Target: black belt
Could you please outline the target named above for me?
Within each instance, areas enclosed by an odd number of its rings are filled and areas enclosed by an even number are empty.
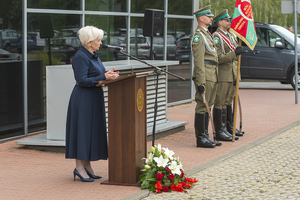
[[[218,66],[218,63],[213,61],[205,60],[204,63],[205,64]]]

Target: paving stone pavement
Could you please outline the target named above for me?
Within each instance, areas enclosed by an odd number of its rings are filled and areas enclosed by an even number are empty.
[[[188,200],[222,200],[242,200],[247,199],[252,200],[262,200],[300,199],[300,152],[299,154],[300,145],[298,139],[300,135],[300,124],[258,145],[217,164],[194,174],[189,177],[196,177],[198,181],[195,186],[186,193],[174,192],[169,192],[160,194],[156,194],[151,192],[149,196],[142,200],[161,200],[177,199]]]

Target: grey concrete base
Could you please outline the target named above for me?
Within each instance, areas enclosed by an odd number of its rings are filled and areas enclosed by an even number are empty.
[[[65,141],[63,140],[47,140],[47,136],[45,135],[41,135],[43,136],[38,136],[29,138],[22,140],[16,141],[16,144],[20,145],[24,145],[32,149],[35,145],[37,149],[42,148],[39,150],[46,150],[46,149],[41,147],[65,147]],[[156,134],[157,138],[159,138],[184,130],[186,124],[187,126],[188,122],[174,121],[167,121],[166,123],[162,124],[156,126]],[[152,127],[148,127],[147,132],[148,140],[152,140]]]
[[[299,120],[295,122],[265,136],[242,147],[219,157],[206,163],[187,171],[185,171],[186,176],[191,176],[196,173],[210,167],[228,159],[234,156],[254,147],[288,130],[300,124],[300,120]],[[148,189],[142,189],[142,190],[131,195],[123,198],[122,200],[139,200],[145,198],[149,196],[150,192]]]

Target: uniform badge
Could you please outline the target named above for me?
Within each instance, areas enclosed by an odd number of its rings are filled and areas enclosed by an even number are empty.
[[[216,37],[214,39],[215,44],[218,44],[219,43],[219,39],[220,38]]]
[[[196,44],[197,43],[200,41],[200,36],[199,35],[195,35],[193,38],[193,40]]]

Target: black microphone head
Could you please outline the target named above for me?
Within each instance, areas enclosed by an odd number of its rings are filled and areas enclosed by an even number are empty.
[[[108,48],[108,45],[107,44],[103,44],[102,47],[103,48]]]

